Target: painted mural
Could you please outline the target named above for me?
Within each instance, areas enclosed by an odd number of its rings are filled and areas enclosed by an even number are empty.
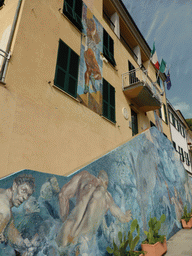
[[[185,204],[190,209],[192,205],[192,184],[186,173],[182,164],[170,141],[154,127],[137,136],[130,141],[119,147],[68,177],[53,175],[30,170],[24,170],[8,177],[0,180],[0,256],[13,256],[17,255],[28,256],[61,256],[68,255],[97,256],[108,255],[105,248],[112,245],[113,240],[118,243],[118,231],[128,232],[132,219],[137,219],[141,230],[141,237],[140,242],[145,239],[144,230],[148,229],[147,225],[150,215],[159,218],[162,214],[166,214],[166,221],[162,225],[161,234],[165,234],[168,239],[181,228],[180,220]]]
[[[80,62],[79,76],[77,92],[78,93],[78,97],[83,104],[91,109],[97,113],[102,114],[102,69],[103,63],[100,54],[103,50],[102,46],[103,38],[103,29],[101,25],[84,3],[83,7],[82,18],[83,29],[83,33],[81,45]]]

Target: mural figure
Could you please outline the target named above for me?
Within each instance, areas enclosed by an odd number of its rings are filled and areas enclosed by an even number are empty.
[[[14,208],[13,211],[15,226],[19,231],[23,238],[28,238],[33,244],[33,255],[49,255],[54,256],[58,255],[56,246],[53,242],[55,238],[57,231],[62,223],[59,216],[59,203],[58,196],[60,189],[57,179],[54,175],[53,177],[47,179],[46,183],[43,183],[40,189],[40,195],[37,200],[33,195],[20,207],[18,209]]]
[[[86,69],[85,76],[85,85],[84,92],[85,94],[89,92],[89,81],[91,80],[93,90],[94,90],[95,93],[97,91],[95,85],[95,80],[101,80],[102,78],[100,70],[96,59],[95,54],[97,48],[96,45],[100,42],[100,38],[98,33],[97,30],[95,22],[92,18],[86,18],[87,32],[87,39],[86,48],[87,48],[84,53],[84,55],[87,71]]]
[[[12,175],[0,181],[0,256],[62,256],[66,255],[75,256],[106,256],[106,247],[113,244],[113,240],[118,244],[118,231],[127,233],[130,228],[131,212],[134,219],[137,219],[141,230],[140,241],[146,239],[143,231],[147,229],[147,225],[150,215],[158,217],[165,213],[166,221],[162,227],[162,231],[168,239],[178,231],[181,227],[180,219],[183,212],[184,204],[191,208],[191,182],[171,143],[157,128],[153,127],[133,139],[88,165],[86,169],[81,169],[71,177],[54,176],[30,170],[23,170],[21,175]],[[38,180],[34,190],[34,180]],[[108,173],[110,178],[108,184]]]
[[[60,188],[56,177],[54,176],[50,178],[42,185],[40,192],[40,195],[38,199],[38,202],[41,207],[42,210],[44,210],[44,217],[45,219],[45,215],[49,217],[52,216],[52,218],[57,219],[61,218],[60,217],[59,212],[59,201],[58,197],[60,190]]]
[[[13,206],[18,207],[31,196],[34,191],[34,178],[30,175],[24,175],[26,174],[18,176],[14,179],[12,187],[7,189],[0,189],[0,242],[3,243],[7,242],[7,241],[17,248],[17,250],[22,252],[30,250],[32,246],[31,242],[27,239],[23,239],[21,235],[17,229],[15,227],[13,218],[12,213],[12,208]],[[25,253],[26,256],[29,254]]]
[[[174,186],[174,196],[172,197],[171,198],[170,194],[167,182],[165,180],[165,184],[168,192],[169,199],[172,205],[173,203],[175,206],[176,219],[179,223],[183,213],[183,205],[180,195],[179,197],[179,201],[178,198],[178,193],[176,188]]]
[[[121,210],[115,203],[111,195],[107,190],[108,184],[108,177],[107,173],[103,169],[99,173],[98,178],[88,172],[84,171],[75,175],[68,183],[63,186],[59,195],[60,205],[60,213],[63,221],[63,225],[57,237],[57,242],[59,246],[64,247],[71,243],[76,244],[81,236],[85,236],[89,241],[97,231],[99,227],[102,223],[104,217],[108,210],[110,210],[111,214],[119,220],[120,222],[125,223],[131,221],[131,214],[129,210],[124,214]],[[76,204],[69,216],[69,199],[76,196]]]
[[[83,30],[83,34],[81,42],[80,62],[79,69],[78,82],[77,91],[77,95],[82,104],[98,114],[102,114],[102,79],[103,59],[100,54],[103,50],[103,43],[102,45],[103,37],[103,28],[97,19],[85,4],[83,4],[82,17]]]

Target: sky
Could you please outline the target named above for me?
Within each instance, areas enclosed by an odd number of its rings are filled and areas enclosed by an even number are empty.
[[[192,118],[192,80],[191,82],[192,74],[192,0],[123,0],[123,2],[151,49],[153,48],[153,44],[154,40],[159,63],[162,59],[164,59],[167,64],[167,68],[165,72],[167,74],[169,68],[170,70],[170,77],[172,85],[171,89],[166,91],[166,96],[176,110],[179,109],[185,118]]]

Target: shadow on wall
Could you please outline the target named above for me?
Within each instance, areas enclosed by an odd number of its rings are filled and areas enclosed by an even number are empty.
[[[150,215],[159,218],[162,214],[166,214],[166,221],[162,225],[161,231],[168,239],[181,228],[180,220],[185,204],[192,207],[191,183],[170,141],[154,127],[145,132],[70,176],[65,177],[47,174],[29,170],[25,170],[0,180],[0,255],[35,255],[39,256],[80,255],[96,256],[106,255],[106,247],[111,245],[113,240],[117,242],[117,235],[119,231],[128,232],[132,218],[137,219],[141,230],[140,242],[145,239],[144,230],[147,230],[147,225]]]

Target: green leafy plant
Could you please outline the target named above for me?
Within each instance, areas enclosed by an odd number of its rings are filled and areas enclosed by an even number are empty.
[[[153,244],[157,243],[155,242],[159,242],[163,243],[165,238],[165,236],[163,235],[159,235],[158,233],[161,227],[161,224],[165,222],[166,217],[164,213],[160,218],[158,221],[156,217],[151,218],[151,216],[150,215],[150,219],[148,223],[149,228],[149,232],[145,231],[144,232],[147,237],[142,243]]]
[[[184,210],[183,217],[182,215],[181,219],[184,219],[187,224],[191,218],[192,210],[191,208],[191,212],[188,213],[187,210],[187,205],[185,205]]]
[[[120,241],[120,246],[118,247],[115,243],[113,240],[113,249],[109,247],[106,248],[107,252],[114,255],[115,256],[139,256],[142,252],[143,254],[145,253],[141,251],[139,252],[135,252],[134,249],[139,241],[140,237],[140,229],[136,218],[135,220],[133,220],[131,224],[130,231],[129,230],[127,238],[125,234],[124,233],[124,238],[121,231],[119,231],[118,235],[119,243]],[[133,239],[133,233],[136,229],[137,233],[137,234]],[[128,252],[127,250],[127,246],[129,245],[130,250]]]

